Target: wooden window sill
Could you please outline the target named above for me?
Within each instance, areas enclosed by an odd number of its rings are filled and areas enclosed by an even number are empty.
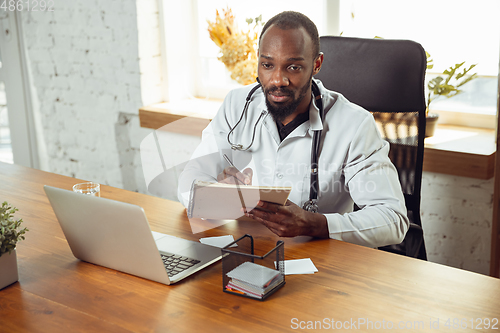
[[[202,131],[209,123],[215,115],[222,104],[222,100],[191,99],[177,102],[161,103],[143,107],[139,109],[140,126],[145,128],[158,129],[189,135],[200,136]]]
[[[447,125],[438,124],[435,135],[425,139],[424,160],[423,171],[436,172],[460,176],[482,179],[491,179],[494,175],[495,154],[496,152],[495,129],[487,129]]]
[[[438,125],[435,135],[425,140],[424,161],[423,171],[426,171],[482,179],[488,179],[493,178],[496,147],[495,138],[495,130],[447,125]],[[202,131],[214,116],[222,103],[222,100],[212,100],[195,99],[174,103],[162,103],[143,107],[139,109],[140,126],[153,129],[160,129],[183,134],[201,136]]]

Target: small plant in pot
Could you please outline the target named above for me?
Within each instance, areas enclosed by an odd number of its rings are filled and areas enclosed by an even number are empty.
[[[466,62],[462,62],[450,67],[443,72],[443,76],[439,75],[428,82],[427,86],[428,90],[426,110],[426,117],[427,121],[426,132],[426,137],[433,136],[439,115],[435,113],[429,112],[431,102],[442,96],[449,98],[456,96],[464,91],[459,88],[465,84],[477,78],[477,73],[469,74],[469,73],[476,65],[475,63],[467,68],[463,67]],[[427,69],[433,69],[433,61],[430,57],[429,53],[426,52],[427,58]]]
[[[18,209],[11,207],[7,202],[3,202],[0,211],[0,289],[1,289],[17,281],[18,281],[18,276],[16,252],[15,249],[18,241],[26,239],[24,235],[28,230],[27,228],[20,228],[23,221],[21,219],[15,220],[14,214]]]

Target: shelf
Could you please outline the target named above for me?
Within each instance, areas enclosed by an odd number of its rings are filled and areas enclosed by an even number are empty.
[[[446,125],[438,125],[434,136],[425,140],[424,161],[423,170],[425,171],[481,179],[491,179],[494,174],[495,154],[496,150],[495,135],[495,130]],[[223,101],[221,100],[193,99],[174,103],[162,103],[140,108],[139,113],[141,127],[164,130],[188,135],[201,136],[201,132],[215,115]]]

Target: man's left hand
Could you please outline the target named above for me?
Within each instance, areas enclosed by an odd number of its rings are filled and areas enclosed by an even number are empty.
[[[254,209],[244,214],[263,224],[279,237],[292,237],[301,235],[305,235],[322,238],[328,238],[329,236],[326,217],[322,214],[306,211],[289,200],[288,199],[285,205],[281,205],[263,201],[260,201]]]

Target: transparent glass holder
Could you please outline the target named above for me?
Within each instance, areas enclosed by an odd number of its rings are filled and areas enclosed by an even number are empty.
[[[74,192],[86,195],[90,195],[100,197],[100,185],[99,183],[91,182],[86,182],[82,183],[74,184],[73,189]]]

